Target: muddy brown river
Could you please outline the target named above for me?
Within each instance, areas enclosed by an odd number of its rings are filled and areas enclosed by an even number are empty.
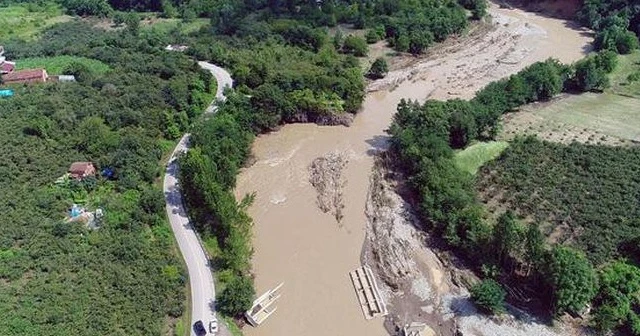
[[[253,149],[257,162],[240,173],[236,193],[238,197],[256,191],[257,197],[249,212],[254,221],[254,255],[253,262],[257,291],[261,293],[284,281],[282,296],[277,305],[277,312],[258,328],[247,327],[244,331],[248,336],[265,336],[388,335],[382,326],[383,318],[365,321],[347,272],[360,266],[360,254],[363,243],[366,218],[364,212],[370,174],[373,162],[372,154],[384,147],[387,139],[384,131],[389,125],[398,103],[403,97],[423,101],[429,97],[439,99],[472,97],[473,93],[491,81],[514,73],[533,62],[555,57],[564,62],[571,62],[584,56],[591,38],[587,32],[575,29],[567,22],[517,10],[499,9],[494,5],[490,10],[495,28],[481,36],[461,38],[435,55],[416,64],[412,68],[395,71],[379,82],[373,83],[369,88],[378,90],[368,94],[362,108],[351,127],[304,124],[287,125],[277,132],[261,136],[254,142]],[[342,175],[346,183],[343,188],[344,205],[342,222],[338,224],[333,215],[320,211],[316,202],[316,191],[309,182],[309,167],[313,160],[332,152],[344,155],[349,160]]]

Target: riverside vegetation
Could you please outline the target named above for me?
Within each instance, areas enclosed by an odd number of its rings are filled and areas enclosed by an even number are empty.
[[[596,46],[601,51],[569,66],[553,60],[534,64],[511,77],[492,83],[478,92],[472,100],[427,101],[423,104],[402,101],[390,130],[392,138],[391,152],[408,178],[408,184],[415,193],[417,206],[424,225],[463,255],[474,255],[473,263],[488,280],[473,288],[472,297],[487,311],[499,312],[502,306],[499,301],[503,293],[491,279],[495,279],[506,288],[511,303],[545,310],[557,315],[567,312],[580,313],[591,303],[593,307],[591,325],[604,332],[614,329],[627,334],[640,335],[640,319],[637,315],[640,273],[637,263],[639,234],[637,225],[638,149],[576,144],[566,145],[543,142],[534,138],[516,138],[496,161],[482,167],[476,179],[454,159],[454,149],[464,148],[473,141],[493,138],[499,129],[499,116],[527,103],[548,100],[561,92],[601,91],[609,85],[608,74],[617,66],[616,52],[626,53],[637,47],[637,37],[626,28],[634,28],[639,15],[629,2],[586,1],[580,13],[582,19],[597,31]],[[477,191],[499,204],[497,213],[491,215],[479,200]]]

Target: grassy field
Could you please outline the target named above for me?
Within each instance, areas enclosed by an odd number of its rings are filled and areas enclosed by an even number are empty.
[[[640,77],[640,51],[632,54],[620,56],[617,67],[610,75],[611,87],[601,94],[593,93],[586,93],[578,95],[566,95],[547,103],[541,103],[524,106],[519,112],[507,114],[503,118],[503,129],[498,139],[508,140],[519,134],[534,134],[543,139],[555,142],[568,143],[574,141],[591,144],[618,145],[625,145],[640,140],[640,81],[628,81],[629,74],[637,73]]]
[[[629,55],[620,56],[618,59],[618,64],[610,76],[611,86],[606,92],[616,94],[636,97],[640,99],[640,80],[630,81],[628,79],[629,75],[636,73],[640,76],[640,51],[636,50],[635,52]]]
[[[205,18],[201,18],[195,19],[190,22],[185,22],[181,19],[152,18],[151,18],[142,21],[142,28],[145,30],[155,30],[161,32],[168,32],[172,30],[177,28],[181,33],[186,34],[197,31],[202,27],[209,24],[210,20]]]
[[[10,38],[18,38],[27,40],[37,38],[39,33],[48,27],[56,23],[68,21],[72,18],[63,14],[62,8],[58,5],[53,3],[47,3],[43,5],[32,4],[14,5],[0,8],[0,41]]]
[[[21,59],[15,60],[17,70],[37,68],[45,68],[50,75],[56,75],[61,74],[65,67],[74,62],[80,63],[86,66],[96,74],[103,74],[111,69],[108,65],[97,60],[81,57],[62,55],[64,56],[48,57],[41,57]]]
[[[470,173],[470,174],[475,175],[480,167],[486,163],[496,158],[509,146],[508,142],[502,141],[492,141],[488,142],[480,142],[469,146],[463,150],[456,153],[455,160],[459,168]]]

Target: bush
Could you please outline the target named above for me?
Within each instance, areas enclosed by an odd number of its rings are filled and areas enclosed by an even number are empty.
[[[376,31],[372,29],[369,29],[366,33],[365,37],[366,41],[368,44],[372,44],[378,42],[380,38],[379,37]]]
[[[506,293],[502,287],[494,279],[484,279],[481,283],[477,284],[470,289],[471,297],[475,304],[479,306],[484,311],[493,314],[501,313],[505,311],[504,302]]]
[[[367,77],[371,78],[372,79],[379,79],[385,77],[389,70],[388,65],[385,59],[381,57],[378,57],[371,66],[370,70],[367,73]]]
[[[634,82],[640,80],[640,72],[635,72],[627,76],[627,81],[632,82]]]

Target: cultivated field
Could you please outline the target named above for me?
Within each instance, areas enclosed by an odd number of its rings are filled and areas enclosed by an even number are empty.
[[[629,55],[619,57],[619,64],[610,77],[612,86],[603,93],[587,93],[579,95],[564,95],[550,102],[531,104],[524,107],[518,112],[508,114],[503,117],[503,129],[499,139],[508,140],[521,134],[534,135],[546,140],[562,143],[569,143],[574,141],[590,144],[617,145],[626,145],[640,141],[640,81],[630,81],[629,76],[640,71],[640,52]]]
[[[31,4],[15,5],[0,8],[0,37],[0,41],[10,38],[31,39],[37,38],[38,34],[53,24],[61,22],[69,21],[72,17],[63,14],[62,10],[57,4],[51,3],[47,3],[43,5]]]
[[[48,57],[39,57],[20,59],[16,60],[16,68],[19,70],[24,69],[45,68],[50,75],[56,75],[61,74],[68,65],[74,63],[79,63],[84,65],[94,73],[99,74],[105,73],[111,69],[108,65],[103,63],[100,61],[88,58],[63,55],[64,56]]]

